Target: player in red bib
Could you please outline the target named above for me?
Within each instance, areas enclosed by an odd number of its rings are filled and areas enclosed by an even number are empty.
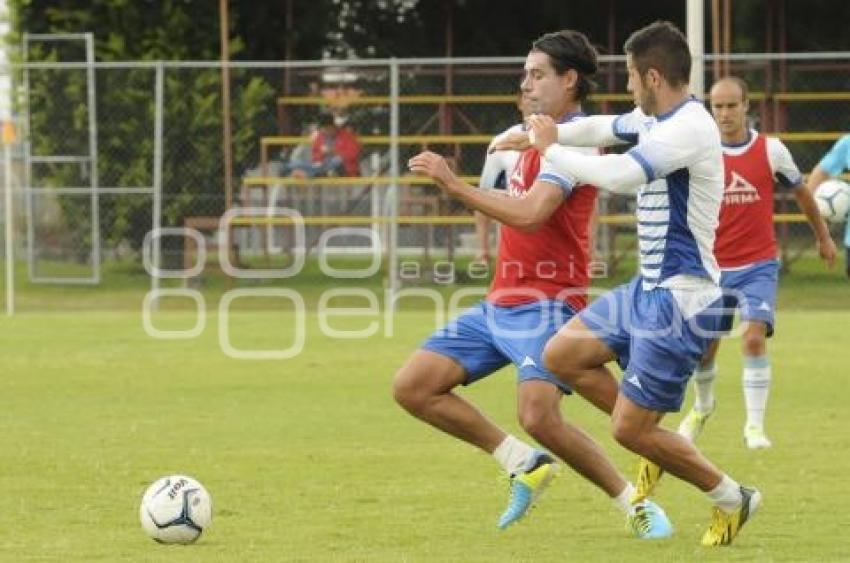
[[[778,273],[777,248],[773,224],[774,186],[790,189],[814,232],[821,257],[831,266],[835,258],[836,249],[809,189],[803,184],[801,175],[788,150],[780,140],[759,133],[747,127],[748,89],[746,83],[737,77],[727,77],[714,84],[710,93],[711,110],[721,132],[725,174],[725,187],[714,248],[715,255],[721,269],[721,286],[724,291],[724,314],[721,330],[730,331],[733,311],[737,308],[744,330],[742,338],[742,350],[744,358],[743,385],[747,416],[744,433],[746,445],[751,449],[771,447],[764,430],[764,418],[772,372],[766,353],[766,340],[773,332]],[[714,361],[719,345],[717,340],[712,343],[694,375],[696,398],[695,405],[679,425],[679,433],[694,441],[715,408],[713,382],[716,374]]]
[[[639,538],[668,536],[671,528],[661,509],[649,500],[632,506],[631,499],[634,489],[613,466],[597,443],[579,428],[563,420],[560,409],[561,396],[572,391],[543,366],[542,353],[546,341],[586,304],[589,261],[589,226],[596,199],[596,187],[573,183],[542,160],[536,149],[525,150],[507,180],[507,195],[478,189],[461,182],[440,155],[425,151],[410,160],[411,171],[431,177],[442,190],[502,224],[494,279],[487,298],[433,334],[396,375],[393,388],[396,400],[414,416],[493,455],[511,477],[511,499],[498,524],[503,529],[522,517],[556,472],[555,457],[505,433],[453,390],[458,386],[471,384],[512,363],[518,372],[518,417],[522,426],[534,439],[608,494],[630,519],[639,523],[631,527]],[[527,58],[521,90],[530,110],[563,121],[581,119],[581,105],[592,85],[586,77],[596,71],[596,53],[584,34],[569,30],[548,34],[535,41]]]
[[[487,299],[489,303],[509,307],[549,299],[565,301],[577,312],[587,304],[586,289],[589,283],[589,224],[596,203],[597,189],[591,186],[573,186],[564,178],[541,164],[541,156],[535,148],[523,152],[507,183],[508,196],[522,199],[530,195],[535,182],[544,182],[561,187],[564,202],[556,207],[548,218],[536,225],[524,224],[522,220],[514,223],[506,222],[501,230],[498,255],[494,277]],[[580,118],[584,115],[577,111],[562,116],[561,122],[568,122]],[[574,290],[565,292],[566,287]]]

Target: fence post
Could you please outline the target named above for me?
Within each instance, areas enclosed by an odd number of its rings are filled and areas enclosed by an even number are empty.
[[[14,125],[8,115],[2,126],[2,139],[4,150],[4,180],[5,210],[5,245],[6,267],[6,313],[8,317],[14,315],[14,234],[13,223],[14,215],[13,210],[12,183],[12,144],[15,139]]]
[[[93,276],[92,283],[99,284],[101,279],[101,240],[100,225],[98,151],[96,97],[96,77],[94,43],[94,34],[89,32],[84,34],[85,38],[86,51],[87,99],[90,157],[89,163],[90,167],[91,202],[92,210],[91,225],[92,235],[92,262]]]
[[[156,66],[155,74],[154,123],[153,185],[152,229],[154,233],[158,233],[161,227],[162,201],[163,130],[164,74],[164,67],[163,62],[159,61]],[[151,280],[151,291],[156,292],[161,284],[157,273],[161,270],[161,236],[156,236],[151,239],[154,246],[151,253],[153,264]],[[152,310],[157,310],[159,303],[158,298],[151,303]]]
[[[398,224],[399,192],[398,179],[400,174],[399,159],[399,66],[397,58],[392,58],[390,62],[390,174],[392,178],[388,198],[391,193],[390,210],[391,219],[389,233],[389,290],[390,305],[395,308],[395,295],[398,289]]]

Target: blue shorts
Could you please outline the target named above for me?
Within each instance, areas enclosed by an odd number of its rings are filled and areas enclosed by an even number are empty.
[[[541,380],[553,383],[568,395],[572,391],[555,376],[543,367],[542,354],[545,344],[575,313],[569,305],[561,301],[545,300],[511,307],[498,306],[485,301],[480,302],[436,332],[422,345],[423,349],[451,358],[458,362],[466,371],[465,385],[471,384],[512,363],[518,368],[518,381]]]
[[[649,410],[661,412],[674,412],[680,409],[689,379],[712,339],[717,337],[720,299],[693,317],[684,319],[670,290],[658,287],[649,291],[643,291],[639,275],[630,282],[602,295],[580,313],[580,320],[613,350],[624,373],[620,391],[635,403]]]
[[[779,262],[774,259],[758,262],[747,268],[738,270],[722,270],[720,285],[723,290],[723,306],[726,312],[721,319],[720,328],[721,332],[729,332],[732,327],[735,308],[739,309],[740,320],[762,322],[767,325],[767,336],[772,336],[775,318],[774,313],[775,309],[779,267]]]

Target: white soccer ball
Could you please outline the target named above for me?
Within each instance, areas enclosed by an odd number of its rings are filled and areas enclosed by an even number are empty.
[[[210,525],[212,517],[212,505],[210,495],[198,481],[185,475],[171,475],[158,480],[148,487],[142,498],[140,509],[140,517],[142,528],[150,537],[158,542],[169,544],[175,543],[186,544],[196,541],[204,530]]]
[[[831,179],[820,184],[817,188],[814,196],[820,214],[826,219],[831,222],[843,222],[850,210],[850,186],[841,180]]]

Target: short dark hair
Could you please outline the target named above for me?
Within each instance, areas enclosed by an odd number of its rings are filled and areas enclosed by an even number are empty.
[[[737,85],[741,91],[742,95],[742,102],[748,101],[749,92],[749,88],[747,82],[743,79],[737,76],[733,75],[727,75],[716,81],[715,85],[719,83],[724,81],[728,81],[733,83]]]
[[[569,69],[577,70],[578,78],[576,96],[579,101],[585,100],[595,87],[595,83],[587,77],[597,72],[597,52],[588,39],[583,33],[573,30],[562,30],[557,32],[547,33],[535,40],[532,45],[532,50],[540,51],[548,55],[557,74],[562,75]]]
[[[671,86],[676,87],[689,83],[691,64],[691,55],[686,37],[675,25],[667,21],[657,21],[632,33],[625,43],[624,51],[632,56],[634,64],[640,75],[644,76],[650,68],[656,69],[666,80]]]

